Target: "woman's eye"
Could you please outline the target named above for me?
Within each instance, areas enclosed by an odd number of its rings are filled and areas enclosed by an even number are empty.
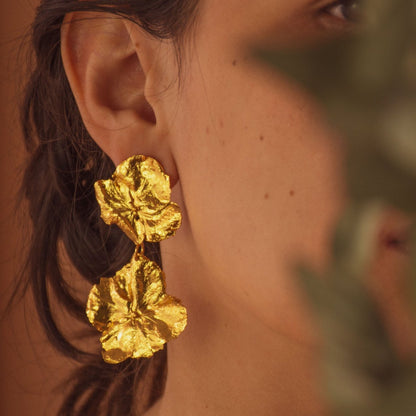
[[[360,0],[341,0],[333,3],[325,8],[325,12],[330,15],[338,19],[344,20],[349,23],[355,23],[359,21],[361,17],[362,7]]]

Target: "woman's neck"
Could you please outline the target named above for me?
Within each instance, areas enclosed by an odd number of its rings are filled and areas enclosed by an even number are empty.
[[[301,415],[320,416],[324,415],[323,401],[319,389],[319,373],[315,351],[271,330],[262,324],[250,313],[224,301],[210,284],[209,276],[204,276],[196,256],[184,256],[175,249],[184,245],[180,244],[164,245],[162,257],[167,279],[168,293],[180,298],[188,308],[189,322],[185,332],[177,339],[170,342],[168,348],[168,375],[165,393],[159,402],[148,412],[146,416],[231,416],[260,415],[264,416],[282,414],[289,416]]]

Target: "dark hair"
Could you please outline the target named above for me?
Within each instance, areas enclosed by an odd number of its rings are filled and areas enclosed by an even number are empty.
[[[151,407],[163,392],[166,375],[166,348],[150,359],[130,360],[117,365],[106,364],[99,353],[83,351],[72,343],[60,326],[53,310],[53,304],[57,304],[78,320],[90,327],[85,315],[85,302],[77,297],[70,283],[64,278],[61,259],[64,251],[82,277],[91,285],[97,283],[101,276],[111,276],[127,262],[133,253],[133,244],[116,228],[106,226],[100,218],[93,188],[94,181],[110,176],[114,169],[113,164],[91,139],[83,123],[64,71],[60,51],[60,30],[65,14],[75,11],[99,11],[111,13],[134,21],[151,35],[161,39],[173,39],[178,51],[196,14],[197,0],[42,0],[32,27],[32,47],[35,59],[30,79],[27,85],[21,114],[24,137],[29,159],[22,186],[23,196],[27,199],[33,227],[22,288],[32,289],[38,313],[49,340],[60,352],[80,363],[79,367],[70,377],[70,387],[58,415],[124,415],[141,414]],[[160,264],[159,245],[146,245],[146,255]],[[99,334],[94,330],[97,339]]]

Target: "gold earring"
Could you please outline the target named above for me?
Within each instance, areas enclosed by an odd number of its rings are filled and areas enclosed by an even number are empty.
[[[181,223],[181,213],[178,205],[170,201],[171,190],[169,178],[155,159],[138,155],[125,160],[117,167],[111,179],[95,182],[95,189],[97,200],[101,208],[101,217],[108,224],[117,224],[137,246],[131,261],[111,278],[101,278],[99,284],[93,286],[88,297],[86,312],[88,319],[95,328],[102,333],[101,340],[103,358],[106,362],[116,364],[130,358],[150,357],[156,352],[163,349],[165,343],[176,337],[185,329],[187,322],[187,311],[180,301],[165,293],[165,276],[157,264],[144,256],[144,242],[158,242],[174,235]]]

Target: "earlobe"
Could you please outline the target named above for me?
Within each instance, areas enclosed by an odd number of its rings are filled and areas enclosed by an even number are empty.
[[[150,104],[146,96],[146,91],[151,89],[148,82],[158,82],[153,72],[156,68],[155,61],[158,50],[156,41],[143,32],[139,27],[135,28],[135,38],[131,36],[132,24],[119,17],[102,13],[80,12],[67,15],[62,26],[61,35],[61,51],[65,71],[84,123],[91,136],[116,165],[134,154],[152,155],[170,170],[172,166],[169,146],[164,133],[163,118],[158,116],[158,101]],[[168,172],[175,177],[175,172]]]

